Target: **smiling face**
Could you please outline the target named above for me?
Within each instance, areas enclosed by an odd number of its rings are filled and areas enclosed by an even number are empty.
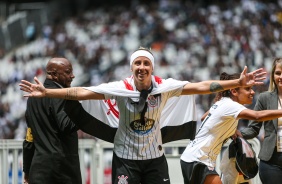
[[[153,67],[151,62],[147,57],[143,56],[139,56],[133,61],[131,69],[134,77],[134,81],[136,86],[138,90],[147,89],[151,86],[151,76],[153,71]]]
[[[231,91],[233,97],[231,98],[235,101],[241,104],[252,104],[254,95],[255,93],[253,89],[251,88],[253,87],[243,87],[234,89],[229,90]]]
[[[273,73],[273,79],[275,80],[273,80],[275,84],[279,91],[282,91],[282,63],[277,63],[275,67],[275,69]]]

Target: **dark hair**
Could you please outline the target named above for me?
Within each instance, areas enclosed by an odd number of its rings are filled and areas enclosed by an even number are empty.
[[[230,75],[225,72],[223,72],[220,76],[220,80],[229,80],[238,79],[240,78],[240,74],[239,73],[235,73]],[[214,100],[214,102],[218,101],[219,100],[223,97],[231,97],[230,89],[226,90],[223,91],[219,92],[218,92]],[[237,89],[236,87],[235,89]]]

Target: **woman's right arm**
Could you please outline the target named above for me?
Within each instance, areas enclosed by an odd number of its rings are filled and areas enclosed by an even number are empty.
[[[96,93],[92,91],[85,89],[81,87],[71,87],[69,88],[51,89],[49,89],[45,88],[45,95],[46,97],[55,98],[61,98],[69,100],[85,100],[94,99],[99,100],[104,99],[104,95],[99,93]]]
[[[104,99],[104,95],[99,93],[96,93],[92,91],[85,89],[81,87],[59,88],[61,89],[49,89],[45,88],[41,82],[35,77],[34,79],[36,83],[36,84],[31,83],[23,79],[19,85],[21,90],[27,92],[28,94],[23,95],[26,97],[41,97],[60,98],[70,100],[81,100],[94,99],[101,100],[99,99]]]
[[[249,127],[247,127],[240,131],[242,136],[246,139],[251,139],[257,136],[258,136],[259,133],[262,126],[263,122],[262,122],[255,120],[251,120],[248,126]],[[254,108],[255,111],[260,111],[268,109],[266,107],[266,105],[264,99],[265,97],[263,95],[259,95],[259,96]]]

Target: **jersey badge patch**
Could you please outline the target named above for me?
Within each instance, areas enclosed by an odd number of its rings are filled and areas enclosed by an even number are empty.
[[[27,142],[33,142],[33,136],[31,130],[31,128],[27,128],[26,139]]]
[[[128,184],[127,180],[128,178],[128,176],[127,176],[121,175],[123,176],[118,176],[119,182],[118,180],[118,184]]]
[[[155,107],[157,105],[157,101],[155,97],[152,95],[148,97],[148,105],[151,107]]]

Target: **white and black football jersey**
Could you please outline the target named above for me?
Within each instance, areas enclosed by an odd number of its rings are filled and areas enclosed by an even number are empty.
[[[227,97],[223,97],[218,101],[210,108],[209,113],[203,121],[196,135],[195,139],[190,142],[181,156],[181,160],[188,162],[192,162],[197,161],[203,163],[209,167],[214,168],[215,166],[216,159],[221,150],[223,144],[225,140],[234,134],[237,128],[238,122],[237,116],[242,110],[246,109],[246,107],[238,103]]]
[[[126,159],[137,160],[143,160],[157,158],[163,155],[164,151],[162,145],[162,138],[160,128],[160,119],[161,113],[167,101],[170,97],[177,96],[181,94],[183,88],[178,89],[156,95],[148,95],[145,105],[137,102],[127,97],[113,96],[109,96],[105,95],[106,99],[115,99],[119,110],[119,125],[115,136],[114,143],[114,151],[118,157]]]

